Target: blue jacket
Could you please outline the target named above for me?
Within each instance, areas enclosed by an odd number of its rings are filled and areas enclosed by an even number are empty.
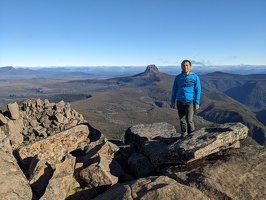
[[[186,76],[185,74],[181,73],[175,77],[174,83],[172,89],[171,103],[175,103],[176,99],[181,102],[186,103],[194,100],[195,105],[200,105],[200,102],[201,86],[199,77],[195,74],[191,72],[190,73],[190,74]]]

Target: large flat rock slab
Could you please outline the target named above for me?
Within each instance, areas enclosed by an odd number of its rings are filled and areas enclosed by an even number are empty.
[[[64,131],[58,133],[54,135],[38,141],[29,144],[18,149],[17,153],[16,153],[23,165],[29,164],[29,158],[34,158],[38,160],[46,160],[50,164],[54,164],[61,161],[67,153],[77,149],[79,144],[87,140],[89,134],[89,130],[87,125],[79,125]]]
[[[175,162],[181,161],[188,162],[202,158],[214,153],[218,152],[221,150],[229,148],[236,148],[240,147],[239,141],[245,139],[248,134],[248,128],[241,123],[227,123],[220,126],[221,127],[213,128],[204,128],[200,130],[195,132],[193,135],[188,137],[181,140],[178,140],[174,143],[168,146],[168,152],[166,162],[170,163]]]
[[[244,125],[240,123],[226,123],[214,128],[203,128],[195,132],[191,135],[185,137],[179,138],[173,138],[174,140],[170,140],[169,136],[164,134],[166,131],[161,131],[162,135],[156,134],[156,138],[145,140],[140,139],[143,134],[146,139],[146,135],[152,135],[147,132],[147,128],[145,133],[145,134],[142,133],[131,139],[137,139],[131,143],[133,144],[139,142],[138,146],[141,148],[139,151],[149,158],[152,164],[156,167],[163,164],[184,164],[207,156],[214,153],[218,152],[223,149],[232,148],[240,148],[240,141],[246,138],[248,134],[248,128]]]

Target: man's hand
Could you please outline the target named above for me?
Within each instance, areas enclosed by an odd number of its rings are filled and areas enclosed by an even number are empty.
[[[199,105],[196,105],[195,108],[195,110],[199,110],[200,106],[199,108]]]
[[[173,103],[171,103],[170,106],[171,108],[175,108],[175,104]]]

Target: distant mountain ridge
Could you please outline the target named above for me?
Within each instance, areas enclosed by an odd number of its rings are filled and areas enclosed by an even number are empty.
[[[11,66],[7,66],[5,67],[1,67],[0,69],[0,73],[6,72],[11,70],[15,70],[15,68]]]
[[[41,70],[37,70],[26,68],[15,68],[10,66],[8,67],[1,67],[0,70],[0,79],[4,80],[15,79],[20,79],[39,78],[47,78],[51,77],[52,78],[56,78],[70,76],[75,76],[82,77],[80,76],[88,77],[92,75],[81,72],[74,71],[74,72],[63,71],[52,69]]]
[[[241,103],[242,103],[250,108],[255,111],[261,111],[266,109],[266,74],[239,75],[235,74],[231,74],[219,72],[216,72],[204,75],[201,75],[201,81],[204,86],[213,88],[214,89],[220,91]]]
[[[30,69],[34,71],[43,71],[45,72],[50,71],[51,74],[58,72],[62,73],[73,72],[82,72],[86,74],[97,75],[107,75],[111,76],[124,75],[134,75],[139,73],[143,73],[147,66],[64,66],[42,67],[29,67],[13,67],[15,69]],[[200,75],[205,74],[216,72],[218,71],[226,73],[235,74],[266,74],[266,65],[243,65],[211,66],[213,65],[207,66],[201,66],[193,65],[193,72],[194,72]],[[176,66],[173,65],[169,66],[158,66],[158,68],[162,72],[173,75],[179,74],[181,70],[180,65]],[[0,67],[0,72],[2,68],[6,68],[4,67]],[[11,67],[13,66],[5,66],[7,67]]]

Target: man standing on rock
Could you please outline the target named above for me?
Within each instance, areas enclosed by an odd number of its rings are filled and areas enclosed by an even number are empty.
[[[180,119],[181,132],[182,136],[184,136],[188,134],[191,134],[195,129],[194,123],[193,119],[194,111],[199,109],[200,102],[201,86],[199,77],[195,74],[191,72],[191,62],[188,60],[184,60],[181,64],[182,73],[181,73],[175,77],[174,83],[172,89],[171,104],[171,108],[175,108],[175,102],[177,99],[177,104],[176,102],[179,117]]]

